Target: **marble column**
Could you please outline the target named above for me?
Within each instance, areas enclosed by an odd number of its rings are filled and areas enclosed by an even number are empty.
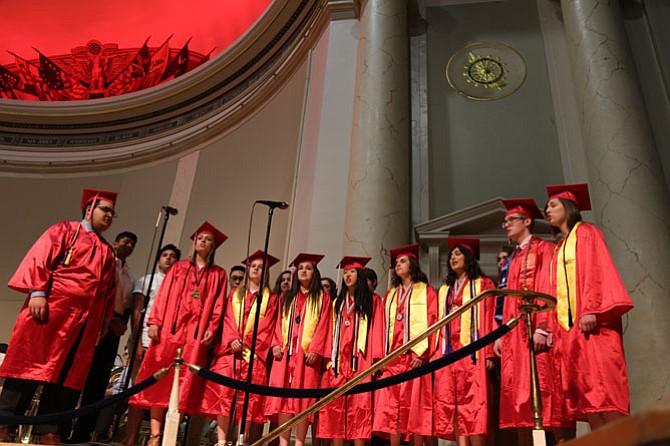
[[[595,219],[604,233],[610,250],[636,308],[624,318],[625,342],[631,393],[631,410],[636,411],[670,394],[670,323],[670,200],[629,47],[618,0],[565,0],[561,2],[581,120]]]
[[[345,222],[345,235],[343,246],[345,255],[365,255],[373,257],[370,266],[378,272],[380,286],[378,291],[383,293],[389,264],[388,250],[410,242],[410,237],[410,191],[409,174],[410,170],[409,41],[407,22],[407,0],[368,0],[362,4],[359,33],[356,88]]]

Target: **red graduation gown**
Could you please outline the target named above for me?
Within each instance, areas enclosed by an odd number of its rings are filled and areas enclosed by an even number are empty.
[[[386,436],[399,432],[406,435],[417,434],[427,436],[432,435],[432,376],[429,374],[422,377],[396,385],[383,388],[375,392],[374,399],[373,432]],[[399,374],[411,369],[410,365],[412,360],[418,356],[411,350],[388,365],[380,376],[380,379]],[[403,345],[404,325],[408,320],[405,310],[404,305],[397,304],[396,313],[389,316],[397,318],[401,314],[402,320],[395,322],[390,352]],[[421,331],[437,321],[437,296],[434,289],[430,286],[426,286],[426,298],[427,324]],[[431,336],[428,340],[429,347],[420,357],[428,361],[434,352],[435,338]],[[388,291],[384,299],[385,305],[385,327],[389,324],[386,313],[386,303],[390,297]],[[412,310],[412,294],[410,297],[410,310]]]
[[[256,296],[247,291],[247,296],[244,300],[244,312],[242,316],[241,329],[238,328],[237,317],[234,313],[233,300],[236,289],[232,289],[229,295],[224,319],[221,343],[216,352],[211,367],[211,371],[239,380],[246,381],[248,373],[248,362],[240,356],[236,356],[231,350],[230,343],[236,340],[242,340],[244,345],[248,348],[252,346],[253,330],[244,335],[252,307],[256,307]],[[252,373],[252,384],[267,385],[266,360],[273,337],[276,323],[278,295],[270,292],[265,313],[260,315],[257,335],[255,355]],[[236,390],[208,381],[206,383],[200,411],[205,414],[230,416]],[[266,397],[258,394],[250,394],[247,420],[257,423],[263,423],[267,420],[264,413]],[[240,421],[243,409],[244,392],[239,392],[235,414],[235,420]],[[253,322],[248,326],[253,327]]]
[[[621,316],[632,309],[633,305],[608,250],[602,232],[590,223],[581,223],[570,237],[576,236],[576,310],[574,326],[568,331],[558,325],[554,334],[555,347],[561,358],[564,397],[569,415],[579,421],[586,421],[589,413],[613,411],[628,415],[630,411],[628,380],[622,337]],[[596,330],[586,336],[579,328],[579,318],[587,314],[596,314],[598,323]],[[563,265],[556,265],[556,252],[551,273],[553,294],[556,294],[556,268]],[[561,249],[563,239],[556,248]],[[557,299],[567,298],[557,295]]]
[[[11,336],[7,353],[0,370],[0,376],[55,383],[79,333],[83,332],[72,366],[63,383],[67,387],[78,389],[83,388],[93,355],[94,348],[100,335],[104,319],[111,317],[114,302],[116,265],[112,247],[96,232],[87,232],[80,222],[60,222],[47,229],[28,252],[8,284],[11,289],[27,294],[30,290],[43,291],[47,294],[48,318],[46,322],[37,322],[30,314],[27,298],[19,314]],[[70,246],[79,227],[79,233],[75,241],[69,265],[64,267],[62,260]]]
[[[530,363],[526,323],[522,319],[515,329],[502,338],[500,409],[500,428],[533,427],[531,388],[530,379]],[[549,269],[552,255],[556,244],[533,237],[529,252],[527,246],[513,256],[509,269],[507,288],[515,290],[532,290],[549,294]],[[551,348],[536,354],[536,358],[542,403],[542,419],[544,427],[568,427],[574,424],[567,416],[563,399],[560,374],[560,362],[553,349]],[[539,327],[548,332],[555,331],[554,316],[549,313],[534,314],[534,327]],[[518,306],[522,301],[515,298],[505,298],[503,310],[503,321],[507,321],[519,314]]]
[[[331,388],[341,386],[371,366],[374,361],[381,359],[384,355],[384,309],[380,298],[374,297],[373,302],[373,308],[372,319],[368,326],[365,351],[356,348],[355,353],[358,362],[356,371],[352,367],[352,359],[354,350],[355,320],[354,313],[343,309],[338,356],[339,370],[337,374],[332,362],[322,377],[322,388]],[[372,393],[368,392],[338,398],[319,412],[317,433],[320,438],[343,438],[349,440],[370,438],[372,427]],[[334,341],[334,330],[328,341],[327,350],[332,352]],[[362,382],[369,382],[372,378],[367,378]],[[333,306],[333,312],[337,311]]]
[[[486,359],[493,357],[492,345],[490,345],[480,350],[476,362],[469,356],[434,372],[433,435],[455,441],[454,418],[457,409],[458,413],[457,419],[459,434],[463,436],[480,435],[488,436],[489,431],[488,414],[488,390],[486,364]],[[479,303],[479,336],[481,337],[492,331],[495,309],[495,299],[488,298]],[[450,323],[450,336],[453,352],[463,347],[460,340],[462,315]],[[479,293],[495,287],[490,279],[482,276],[480,290],[472,295],[473,299]],[[438,349],[435,356],[437,358],[443,355],[444,336],[448,332],[443,328],[437,343]],[[459,295],[454,297],[454,305],[458,306],[462,304],[463,290],[470,287],[470,280],[466,280]],[[440,307],[438,316],[442,318],[452,310]]]
[[[270,379],[270,386],[281,387],[288,389],[295,388],[318,388],[321,379],[322,359],[309,366],[305,366],[305,352],[301,346],[304,326],[307,295],[298,291],[295,314],[301,315],[301,323],[296,323],[295,319],[289,322],[293,325],[292,338],[288,340],[295,346],[292,355],[288,356],[288,346],[284,349],[282,359],[273,363]],[[312,352],[327,358],[330,352],[326,351],[327,339],[331,332],[331,305],[329,296],[323,292],[319,321],[307,352]],[[297,414],[315,403],[317,399],[307,398],[289,398],[267,397],[266,416],[274,416],[278,414],[293,415]],[[282,329],[282,319],[290,317],[282,313],[281,305],[279,305],[275,334],[272,346],[283,346]],[[308,421],[313,422],[313,416],[309,416]]]
[[[183,349],[182,356],[185,362],[205,367],[208,347],[200,343],[206,331],[218,333],[225,301],[225,294],[227,283],[226,272],[219,266],[204,267],[196,277],[197,266],[191,265],[189,260],[183,260],[174,264],[165,277],[157,294],[147,325],[157,325],[160,330],[160,338],[158,342],[152,340],[140,368],[136,381],[140,382],[160,369],[173,363],[178,347]],[[202,387],[202,379],[182,367],[180,371],[180,411],[192,413],[199,410]],[[151,387],[133,396],[130,400],[130,404],[146,408],[154,406],[167,407],[174,373],[172,368],[167,376]],[[200,295],[197,299],[193,297],[192,292],[198,288]]]

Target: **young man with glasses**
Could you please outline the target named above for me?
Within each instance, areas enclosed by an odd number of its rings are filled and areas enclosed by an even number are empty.
[[[116,267],[113,249],[100,235],[112,225],[117,193],[98,190],[84,190],[81,206],[84,218],[80,221],[60,222],[49,228],[33,245],[9,282],[9,287],[28,296],[20,312],[11,337],[6,357],[0,369],[0,377],[6,378],[0,401],[0,415],[23,415],[39,383],[44,385],[37,414],[42,414],[62,411],[67,408],[73,391],[82,389],[91,364],[95,346],[107,331],[114,304]],[[33,432],[41,435],[41,444],[60,444],[57,423],[35,425]],[[3,425],[0,429],[0,442],[8,442],[11,432],[9,426]]]
[[[502,202],[508,210],[502,225],[511,243],[516,245],[509,261],[506,288],[513,290],[529,290],[547,293],[549,289],[549,265],[555,246],[552,242],[545,241],[533,236],[535,220],[543,216],[533,199],[510,199]],[[518,445],[532,444],[532,434],[533,420],[530,381],[530,365],[527,328],[525,324],[519,324],[512,332],[497,341],[494,346],[494,352],[501,357],[500,423],[502,429],[513,428],[517,429]],[[542,424],[545,429],[549,430],[570,426],[562,403],[560,375],[558,365],[548,341],[552,327],[547,313],[540,313],[532,316],[535,329],[533,336],[540,386],[542,405]],[[518,306],[522,301],[512,298],[505,298],[503,306],[503,322],[519,314]]]

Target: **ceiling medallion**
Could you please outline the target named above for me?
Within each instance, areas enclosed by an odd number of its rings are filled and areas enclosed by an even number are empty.
[[[509,96],[518,90],[526,79],[526,65],[522,56],[511,47],[499,42],[479,42],[462,48],[452,55],[446,67],[446,77],[451,87],[467,98],[475,100],[497,100]]]

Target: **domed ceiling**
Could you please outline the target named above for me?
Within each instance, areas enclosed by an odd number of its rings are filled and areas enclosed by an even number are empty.
[[[36,175],[91,173],[139,166],[200,149],[240,125],[275,95],[304,61],[330,20],[328,0],[33,0],[24,2],[3,2],[0,24],[0,80],[0,173]]]
[[[32,0],[28,2],[5,2],[0,20],[0,75],[0,97],[8,99],[54,101],[77,100],[115,96],[151,87],[175,78],[195,68],[226,49],[256,22],[272,0],[118,0],[114,1],[92,0]]]

